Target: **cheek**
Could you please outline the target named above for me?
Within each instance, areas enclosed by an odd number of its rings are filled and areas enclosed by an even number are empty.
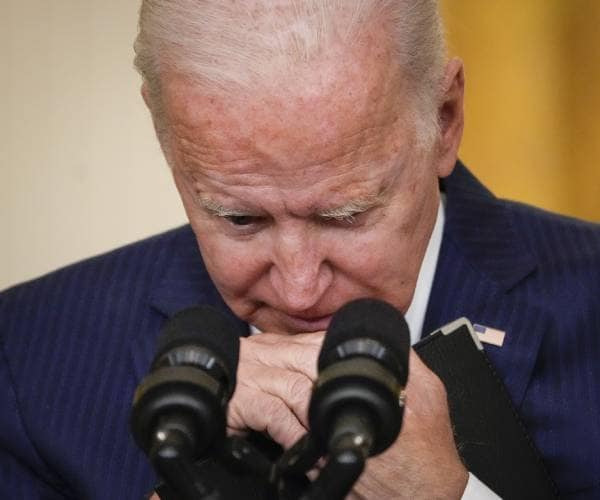
[[[202,229],[194,227],[202,256],[208,271],[215,284],[223,296],[227,298],[239,297],[246,294],[258,280],[265,269],[265,263],[261,260],[259,252],[252,243],[233,243],[229,240],[209,229]]]
[[[349,292],[352,297],[367,296],[378,298],[387,301],[402,311],[406,311],[410,303],[418,274],[419,266],[418,252],[413,251],[408,238],[398,230],[395,234],[393,231],[378,233],[369,238],[355,238],[353,242],[340,249],[336,254],[336,261],[332,262],[336,268],[337,280],[336,292],[343,296]]]
[[[398,273],[402,268],[399,264],[402,260],[404,239],[395,231],[373,231],[366,234],[349,234],[347,238],[339,239],[332,245],[331,256],[331,261],[334,267],[351,279],[366,285],[373,286],[393,280],[394,276],[390,272]]]

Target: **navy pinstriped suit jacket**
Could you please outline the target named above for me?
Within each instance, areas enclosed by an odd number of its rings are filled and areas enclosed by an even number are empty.
[[[74,498],[101,499],[140,498],[151,489],[155,478],[147,462],[132,442],[128,430],[128,414],[133,391],[147,370],[153,354],[155,337],[166,318],[184,307],[199,303],[212,303],[226,309],[203,266],[191,229],[186,226],[68,267],[0,293],[0,499]],[[600,227],[494,198],[460,163],[453,174],[441,184],[447,195],[447,222],[424,328],[426,332],[463,315],[478,323],[507,331],[504,347],[486,346],[487,353],[497,368],[564,498],[600,498]]]

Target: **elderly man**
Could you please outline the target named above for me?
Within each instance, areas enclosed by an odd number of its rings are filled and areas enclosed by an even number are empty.
[[[447,60],[435,0],[295,0],[145,0],[142,5],[135,61],[144,79],[142,91],[191,225],[75,265],[0,295],[2,362],[1,490],[4,498],[134,498],[151,491],[155,476],[127,434],[127,417],[133,390],[148,368],[156,335],[166,318],[188,305],[211,302],[262,333],[242,338],[237,388],[229,408],[229,430],[257,430],[287,448],[307,430],[307,409],[320,344],[332,314],[347,301],[364,296],[385,299],[407,315],[413,340],[460,315],[507,331],[505,345],[487,350],[564,496],[583,499],[600,495],[599,428],[600,400],[598,396],[600,228],[495,199],[456,159],[463,128],[463,69],[459,59]],[[462,464],[454,443],[443,384],[413,355],[404,424],[399,440],[384,454],[371,460],[352,494],[359,498],[428,498],[495,497]]]

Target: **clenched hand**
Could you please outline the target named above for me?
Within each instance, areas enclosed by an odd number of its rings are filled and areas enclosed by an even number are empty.
[[[293,444],[308,430],[308,407],[313,383],[317,375],[317,359],[324,335],[324,331],[306,334],[286,335],[265,333],[241,339],[239,364],[237,378],[237,386],[229,405],[228,418],[228,429],[237,432],[249,429],[261,432],[267,432],[271,438],[287,449]]]
[[[456,450],[450,422],[445,389],[438,377],[428,369],[415,353],[411,350],[409,379],[406,391],[406,406],[401,434],[394,444],[382,455],[370,459],[351,496],[356,499],[408,498],[413,499],[445,499],[460,498],[466,485],[468,474]],[[317,375],[317,360],[324,332],[306,334],[284,335],[266,333],[242,339],[237,387],[229,406],[228,426],[230,431],[237,432],[249,429],[266,433],[286,449],[295,443],[308,429],[307,416],[312,384]]]

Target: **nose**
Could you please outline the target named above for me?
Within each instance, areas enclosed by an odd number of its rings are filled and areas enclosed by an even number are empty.
[[[297,314],[316,306],[330,285],[333,279],[333,272],[329,264],[324,257],[325,252],[319,243],[318,236],[306,230],[297,229],[280,234],[273,243],[273,260],[270,270],[270,276],[271,284],[279,300],[287,313]]]

